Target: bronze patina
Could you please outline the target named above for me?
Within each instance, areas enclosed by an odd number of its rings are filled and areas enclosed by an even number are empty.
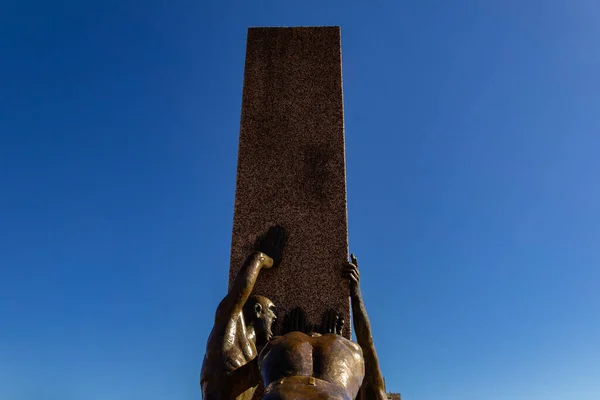
[[[354,400],[361,392],[367,399],[382,400],[386,399],[385,387],[373,341],[370,324],[362,298],[359,283],[360,277],[356,258],[351,256],[352,263],[345,262],[342,268],[342,277],[349,281],[354,325],[358,344],[340,336],[344,322],[334,310],[324,313],[320,327],[309,328],[306,323],[303,311],[295,308],[285,319],[284,335],[272,339],[263,349],[259,355],[258,362],[265,388],[263,400],[331,399],[336,400]]]
[[[276,225],[256,240],[254,252],[247,258],[236,277],[228,293],[218,306],[213,327],[208,339],[201,372],[200,385],[204,400],[215,399],[234,399],[247,400],[251,399],[260,381],[260,376],[256,360],[258,354],[272,337],[272,326],[276,319],[276,307],[270,300],[262,296],[251,296],[256,280],[261,270],[271,268],[280,262],[286,238],[284,229]]]
[[[256,279],[263,268],[271,268],[280,262],[287,237],[283,228],[275,226],[257,240],[254,251],[247,259],[237,275],[229,292],[218,306],[214,325],[208,340],[201,375],[201,386],[203,399],[251,399],[262,379],[264,387],[263,400],[326,400],[353,400],[359,395],[366,399],[386,400],[385,387],[373,341],[370,324],[360,290],[360,277],[356,258],[352,254],[351,261],[343,263],[341,277],[349,282],[353,321],[357,343],[341,336],[345,320],[334,310],[328,310],[322,316],[321,325],[309,326],[302,308],[295,308],[284,318],[283,335],[273,338],[272,327],[277,317],[275,305],[264,296],[251,296]]]

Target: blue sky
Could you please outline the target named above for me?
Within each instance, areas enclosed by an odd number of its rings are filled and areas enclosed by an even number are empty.
[[[342,34],[350,245],[360,259],[363,291],[388,389],[402,392],[404,400],[596,399],[600,398],[600,185],[600,119],[599,6],[595,1],[367,1],[145,1],[52,2],[8,0],[0,4],[0,366],[0,400],[199,399],[198,375],[214,311],[226,290],[231,232],[246,32],[247,26],[341,25]]]

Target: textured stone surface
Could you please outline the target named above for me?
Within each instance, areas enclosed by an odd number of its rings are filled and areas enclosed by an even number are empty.
[[[348,258],[345,163],[340,31],[338,27],[306,27],[300,28],[250,28],[248,32],[239,145],[236,194],[231,257],[230,284],[245,258],[251,251],[255,238],[273,224],[282,224],[290,234],[281,267],[262,271],[253,293],[269,297],[279,307],[279,323],[288,311],[297,306],[303,307],[311,324],[319,323],[323,312],[331,307],[342,313],[345,319],[344,336],[350,338],[349,295],[347,284],[340,277],[342,262]]]

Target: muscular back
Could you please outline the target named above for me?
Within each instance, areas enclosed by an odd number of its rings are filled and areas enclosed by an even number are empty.
[[[364,377],[365,372],[362,351],[359,345],[338,335],[328,334],[321,336],[313,337],[300,332],[291,332],[283,336],[275,338],[265,347],[259,356],[258,362],[266,389],[266,398],[273,399],[290,399],[292,393],[304,392],[309,398],[355,399]]]

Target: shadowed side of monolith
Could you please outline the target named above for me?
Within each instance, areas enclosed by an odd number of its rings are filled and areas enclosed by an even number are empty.
[[[231,256],[230,285],[246,256],[251,253],[256,237],[274,224],[281,224],[288,231],[289,238],[281,265],[277,268],[261,271],[253,293],[269,297],[278,306],[280,318],[297,305],[304,309],[311,324],[318,324],[325,310],[336,309],[345,319],[344,336],[350,337],[349,295],[347,283],[340,278],[341,265],[348,257],[344,133],[340,27],[303,27],[299,28],[249,28],[246,55]]]

